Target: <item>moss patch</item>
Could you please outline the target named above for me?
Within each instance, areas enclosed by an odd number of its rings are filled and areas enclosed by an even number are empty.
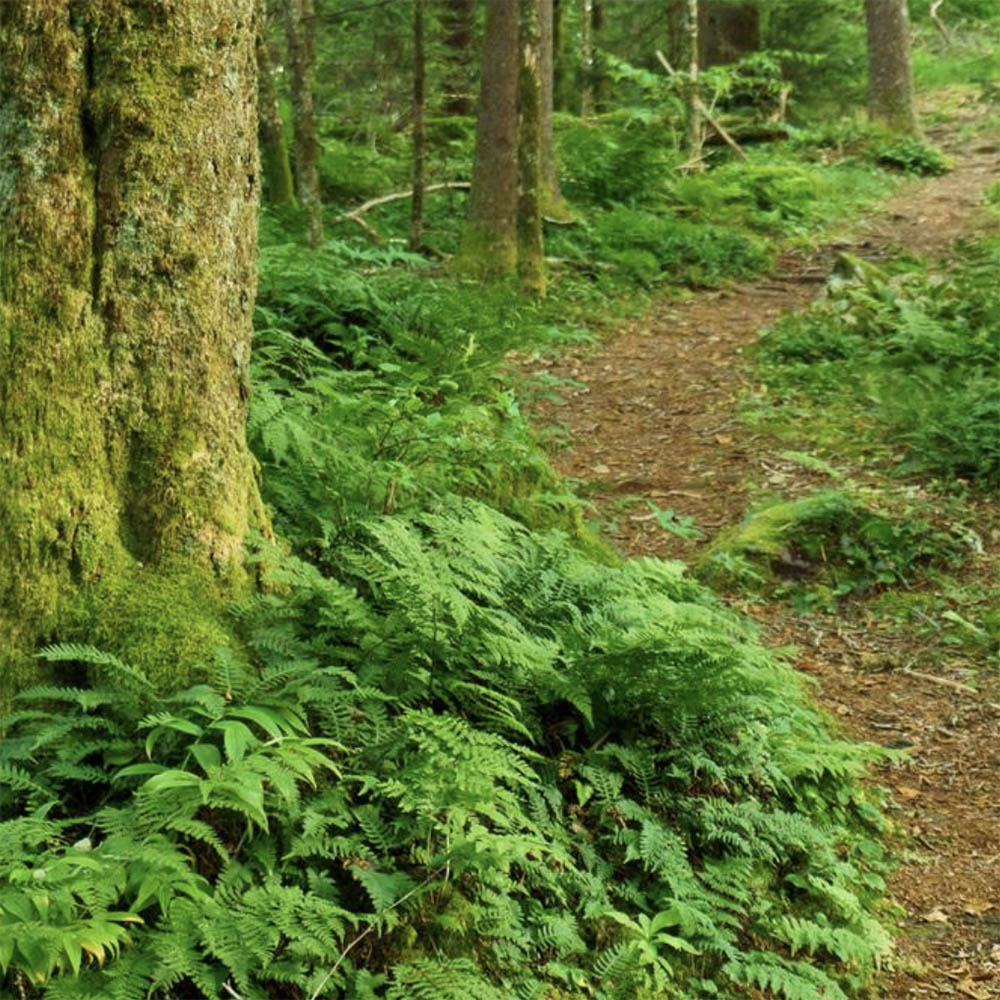
[[[60,640],[87,642],[115,654],[143,672],[158,689],[167,690],[182,688],[208,678],[216,649],[224,646],[245,660],[226,609],[232,593],[225,594],[207,571],[180,564],[164,567],[147,567],[137,564],[82,590],[69,611],[65,628],[60,630]]]

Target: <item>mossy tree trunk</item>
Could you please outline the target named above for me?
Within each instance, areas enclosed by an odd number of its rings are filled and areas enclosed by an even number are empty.
[[[522,290],[533,296],[544,296],[546,283],[542,229],[543,171],[543,98],[540,13],[540,6],[545,0],[519,0],[519,44],[520,60],[517,97],[518,109],[518,165],[519,181],[517,219],[518,247],[518,273]]]
[[[426,73],[424,16],[425,12],[425,0],[413,0],[413,33],[414,55],[413,88],[412,167],[412,191],[409,236],[409,249],[417,254],[422,247],[423,224],[423,202],[425,182],[425,79]]]
[[[294,202],[294,186],[289,153],[275,89],[271,55],[268,43],[268,20],[264,1],[259,0],[258,16],[258,29],[255,41],[258,75],[258,126],[261,154],[261,165],[265,191],[270,203],[276,205],[288,205]]]
[[[518,4],[512,0],[487,0],[485,33],[475,155],[467,215],[455,268],[460,273],[487,279],[515,273],[517,264],[518,148],[518,124],[517,99],[519,68],[518,43]]]
[[[308,224],[308,244],[315,249],[323,242],[323,209],[319,186],[318,165],[320,146],[316,129],[313,95],[313,85],[315,13],[314,0],[287,0],[285,24],[291,74],[296,186],[299,200],[306,212]]]
[[[906,0],[865,0],[869,72],[869,114],[872,120],[896,132],[918,135],[919,127],[915,107],[914,88],[910,57],[909,20]]]
[[[86,6],[48,0],[18,0],[0,7],[0,699],[32,677],[31,649],[58,636],[118,645],[167,685],[184,669],[185,644],[226,638],[222,602],[247,586],[243,556],[248,526],[264,524],[244,427],[256,265],[258,186],[254,0],[91,0]],[[160,646],[147,658],[128,636],[156,634]]]
[[[685,146],[693,169],[699,169],[703,143],[703,124],[701,110],[699,79],[699,0],[687,0],[685,26],[688,76],[685,87],[686,129],[686,141]]]
[[[443,84],[444,96],[443,112],[448,115],[469,116],[474,111],[474,99],[472,91],[472,72],[474,60],[475,20],[475,0],[443,0],[442,22],[446,64]]]
[[[743,55],[758,50],[760,42],[760,9],[757,3],[735,3],[730,0],[701,0],[699,15],[699,61],[702,68],[737,62]]]
[[[555,153],[553,120],[555,79],[554,80],[555,59],[554,0],[539,0],[539,34],[541,105],[541,154],[543,191],[542,196],[542,210],[544,215],[559,220],[568,220],[571,214],[562,196]]]
[[[593,14],[594,10],[593,0],[580,0],[580,115],[585,118],[593,115],[595,104],[595,72],[592,42]]]

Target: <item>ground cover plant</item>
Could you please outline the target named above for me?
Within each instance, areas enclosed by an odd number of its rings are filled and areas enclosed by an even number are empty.
[[[677,565],[588,555],[575,533],[574,502],[538,455],[494,381],[495,350],[441,341],[432,302],[385,298],[377,280],[357,278],[331,250],[323,279],[305,281],[299,250],[265,257],[251,435],[284,549],[260,541],[257,559],[269,592],[236,605],[239,645],[205,650],[202,683],[169,695],[151,688],[140,667],[93,647],[56,644],[42,654],[61,667],[55,683],[23,691],[4,723],[1,844],[8,883],[0,895],[4,943],[0,958],[9,981],[53,1000],[187,995],[401,997],[737,996],[750,985],[787,997],[838,996],[865,983],[890,949],[877,917],[885,869],[876,794],[858,783],[873,750],[834,740],[790,671]]]

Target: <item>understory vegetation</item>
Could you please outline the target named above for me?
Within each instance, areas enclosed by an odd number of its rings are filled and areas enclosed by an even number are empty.
[[[727,1000],[762,995],[791,1000],[840,1000],[864,994],[891,959],[888,822],[869,768],[893,753],[846,740],[810,699],[805,682],[712,588],[784,591],[805,577],[818,605],[957,566],[973,544],[960,514],[943,526],[919,496],[890,502],[860,481],[841,481],[830,449],[831,484],[806,496],[768,497],[746,523],[710,547],[694,576],[680,563],[619,557],[589,526],[587,505],[553,469],[522,401],[559,385],[515,382],[507,357],[592,340],[654,291],[674,295],[768,272],[781,249],[817,242],[831,226],[887,194],[902,173],[934,174],[949,164],[924,140],[895,138],[856,120],[789,131],[739,162],[712,146],[704,174],[683,168],[677,86],[607,53],[607,66],[634,101],[630,109],[556,120],[570,218],[549,221],[545,244],[557,282],[547,301],[526,301],[510,283],[484,287],[450,275],[466,195],[454,190],[428,196],[421,255],[403,251],[409,205],[392,201],[365,215],[378,243],[343,216],[357,201],[407,183],[401,140],[383,120],[377,142],[331,128],[319,168],[328,204],[326,242],[306,250],[298,209],[268,209],[264,217],[249,434],[275,536],[253,538],[251,562],[260,590],[231,607],[234,641],[204,650],[197,684],[169,692],[151,685],[142,662],[113,649],[58,641],[41,650],[52,680],[20,692],[0,726],[0,982],[8,995],[49,1000],[275,1000]],[[890,436],[897,469],[979,488],[1000,486],[1000,243],[969,247],[950,273],[845,258],[823,301],[765,334],[757,361],[771,391],[754,418],[773,429],[818,413],[865,414],[845,424],[865,449]],[[706,74],[720,113],[738,120],[747,94],[775,90],[786,63],[753,55],[742,68]],[[469,121],[430,122],[440,180],[456,180],[472,158]]]

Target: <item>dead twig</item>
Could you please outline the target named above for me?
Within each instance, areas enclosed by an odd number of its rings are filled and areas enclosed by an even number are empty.
[[[942,36],[947,47],[953,43],[950,34],[939,13],[940,10],[945,0],[934,0],[930,8],[930,15],[931,19]]]
[[[381,242],[381,236],[363,217],[366,213],[375,208],[395,201],[408,199],[413,196],[413,189],[403,191],[399,191],[371,199],[354,209],[339,216],[336,221],[350,221],[358,224],[375,243]],[[438,183],[426,186],[423,190],[425,194],[446,190],[467,190],[470,186],[470,182],[457,181]]]
[[[952,679],[944,678],[904,666],[899,672],[906,675],[939,685],[969,696],[979,697],[982,693],[970,685]],[[1000,712],[1000,703],[986,701],[982,704]]]
[[[708,123],[741,160],[746,161],[747,157],[745,153],[729,133],[710,112],[700,97],[696,96],[695,99],[698,111]],[[655,55],[661,64],[672,78],[676,78],[677,73],[660,50],[656,50]]]

